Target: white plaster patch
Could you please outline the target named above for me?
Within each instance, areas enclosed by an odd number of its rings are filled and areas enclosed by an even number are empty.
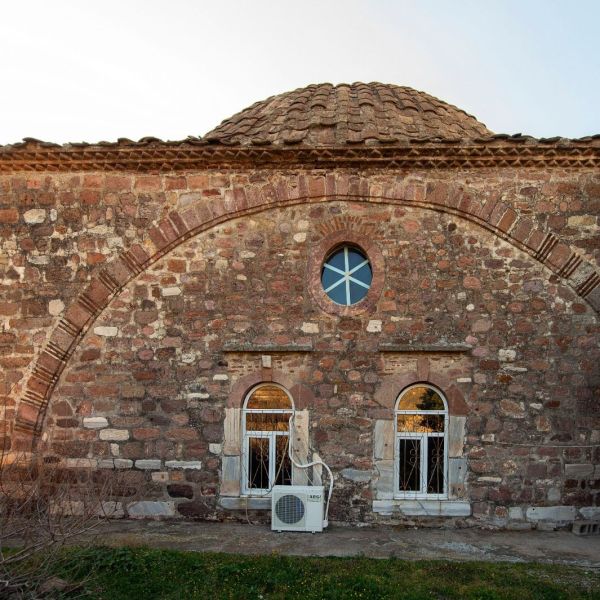
[[[472,312],[475,308],[474,304],[471,303],[467,305],[466,308],[467,311]]]
[[[216,381],[227,381],[229,378],[227,374],[216,374],[213,376],[213,380]]]
[[[222,445],[220,444],[214,443],[210,443],[209,446],[209,450],[212,454],[219,455],[221,454],[222,449]]]

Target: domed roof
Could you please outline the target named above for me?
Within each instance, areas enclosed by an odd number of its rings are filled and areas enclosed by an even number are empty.
[[[252,145],[281,145],[300,144],[306,146],[330,147],[351,144],[391,144],[423,139],[463,140],[491,136],[492,132],[471,115],[426,93],[407,87],[377,83],[336,84],[314,85],[277,95],[256,103],[226,120],[205,136],[204,140],[212,143],[241,146]]]

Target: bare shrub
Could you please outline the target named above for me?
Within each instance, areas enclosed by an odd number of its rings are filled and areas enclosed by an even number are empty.
[[[29,599],[46,598],[67,593],[76,595],[78,585],[71,585],[53,575],[64,568],[64,545],[75,542],[79,544],[93,542],[93,536],[86,535],[104,519],[122,516],[122,507],[118,499],[125,487],[120,472],[95,469],[95,462],[86,459],[65,461],[57,458],[23,454],[17,455],[5,452],[0,455],[0,598]]]

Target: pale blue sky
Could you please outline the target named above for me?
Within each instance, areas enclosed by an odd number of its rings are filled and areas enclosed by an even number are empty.
[[[38,0],[3,3],[0,28],[0,145],[29,136],[56,142],[114,140],[118,137],[139,138],[148,134],[170,140],[203,134],[228,116],[267,96],[319,82],[381,81],[422,89],[471,113],[496,132],[573,137],[600,133],[600,0],[412,0],[341,0],[249,1],[155,0]]]

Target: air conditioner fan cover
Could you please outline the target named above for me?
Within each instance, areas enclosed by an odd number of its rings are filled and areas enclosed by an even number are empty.
[[[305,514],[305,508],[304,503],[298,496],[291,494],[287,494],[277,499],[275,506],[275,512],[279,520],[283,523],[290,525],[296,524],[302,520]]]

